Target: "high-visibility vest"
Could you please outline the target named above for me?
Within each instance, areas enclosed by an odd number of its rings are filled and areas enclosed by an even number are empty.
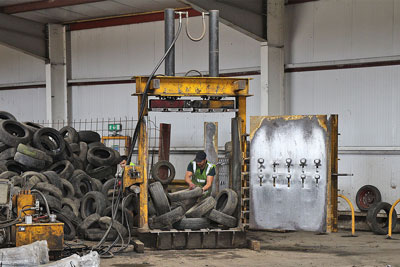
[[[214,166],[215,169],[215,165],[208,162],[207,161],[206,171],[204,171],[202,172],[200,168],[197,168],[197,165],[195,161],[192,161],[191,163],[193,167],[193,171],[192,180],[193,184],[202,187],[207,184],[207,177]]]

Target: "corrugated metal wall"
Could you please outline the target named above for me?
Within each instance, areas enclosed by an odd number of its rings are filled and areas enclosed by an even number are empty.
[[[339,114],[339,145],[343,150],[349,147],[366,147],[367,150],[400,146],[400,137],[398,129],[400,124],[398,103],[400,99],[400,66],[395,66],[336,70],[290,73],[286,75],[286,82],[289,94],[288,109],[291,114],[324,114],[335,113]],[[400,55],[400,0],[337,0],[335,1],[320,1],[290,6],[287,10],[287,27],[286,63],[290,64],[389,56]],[[378,152],[367,151],[347,154],[340,153],[339,172],[355,173],[353,177],[339,177],[340,192],[350,198],[355,206],[355,197],[359,188],[366,184],[374,185],[381,191],[383,201],[393,203],[400,195],[400,155],[370,155]],[[342,203],[339,209],[348,210],[347,203]]]

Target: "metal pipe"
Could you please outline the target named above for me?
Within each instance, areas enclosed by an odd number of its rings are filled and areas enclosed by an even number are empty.
[[[219,75],[219,10],[210,10],[209,13],[209,76],[212,77],[218,77]]]
[[[388,228],[388,234],[387,238],[390,239],[391,239],[392,233],[392,223],[393,211],[395,207],[400,201],[400,199],[398,199],[392,206],[389,213],[389,216],[388,221],[389,219]]]
[[[175,35],[175,10],[171,8],[167,8],[169,9],[165,9],[164,13],[165,29],[165,53],[171,45],[174,39]],[[165,75],[168,76],[175,76],[175,47],[174,45],[168,54],[165,59]]]
[[[355,217],[354,208],[351,202],[348,198],[343,195],[339,194],[338,197],[343,198],[349,205],[351,209],[352,223],[352,234],[351,234],[354,238],[355,234]]]

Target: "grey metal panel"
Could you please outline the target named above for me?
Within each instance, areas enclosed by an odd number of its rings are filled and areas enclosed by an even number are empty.
[[[40,58],[45,59],[46,57],[45,25],[40,23],[17,17],[10,15],[0,13],[0,42],[6,45]]]
[[[295,120],[287,120],[280,118],[263,119],[253,136],[250,147],[250,229],[276,229],[316,231],[321,232],[326,230],[326,218],[327,170],[328,166],[327,149],[327,132],[320,124],[317,118],[313,116]],[[306,159],[306,165],[304,169],[300,164],[300,159]],[[321,164],[318,168],[313,162],[320,159]],[[287,159],[291,159],[291,166],[287,167]],[[274,161],[280,165],[274,166]],[[306,176],[302,179],[302,175]]]

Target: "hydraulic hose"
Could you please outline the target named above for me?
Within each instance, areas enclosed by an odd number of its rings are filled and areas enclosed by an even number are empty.
[[[206,13],[202,12],[202,25],[203,29],[201,34],[200,37],[196,38],[191,36],[189,32],[189,15],[187,11],[186,14],[186,33],[189,39],[195,42],[197,42],[203,39],[205,35],[206,29],[205,18],[205,14]]]

